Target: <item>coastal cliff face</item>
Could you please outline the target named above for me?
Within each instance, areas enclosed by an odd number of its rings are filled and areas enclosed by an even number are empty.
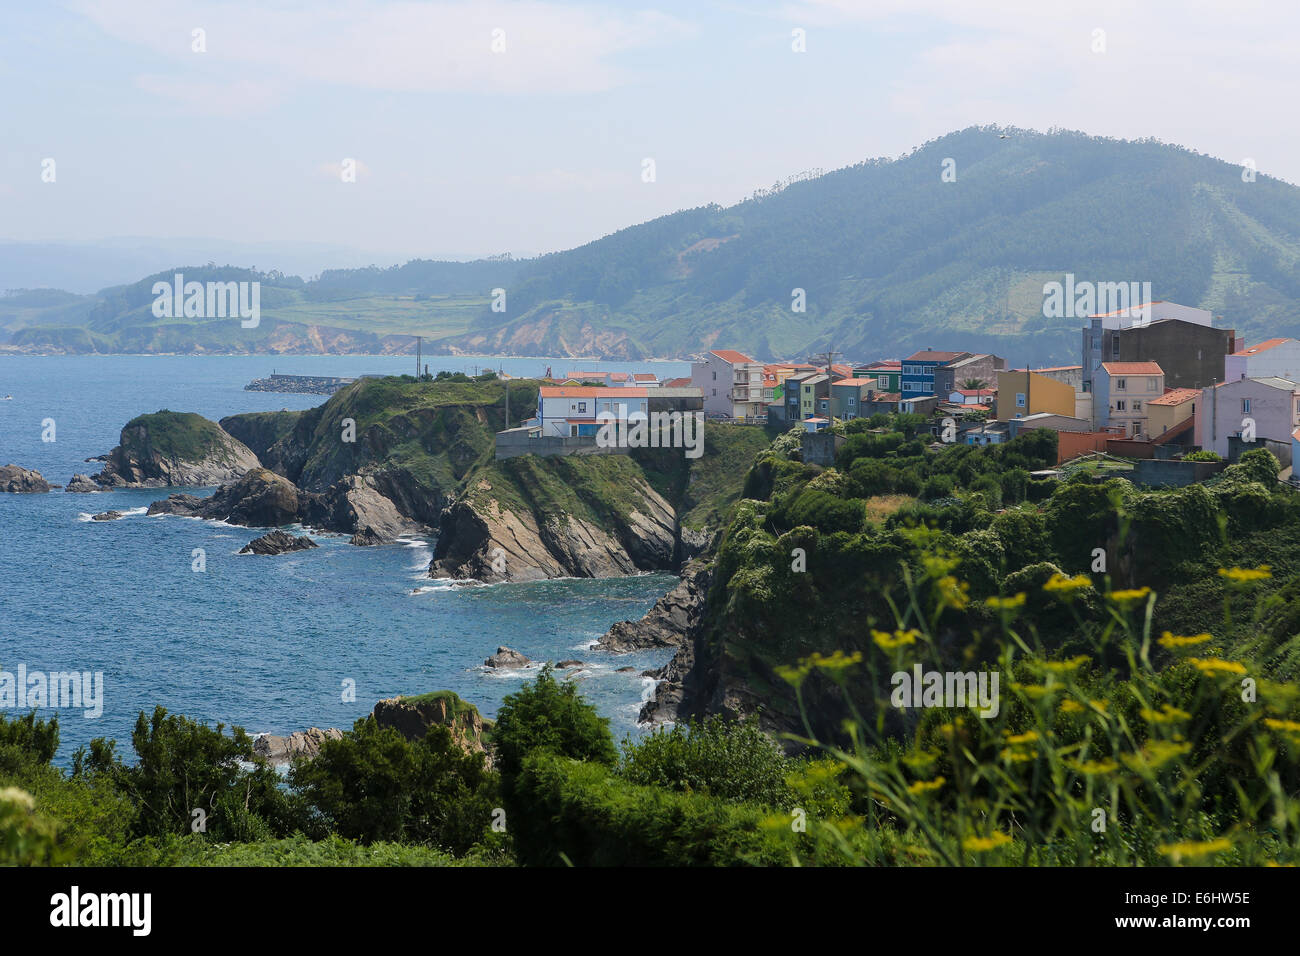
[[[638,465],[623,456],[585,456],[545,458],[526,456],[498,462],[480,471],[462,497],[444,511],[430,573],[432,577],[472,578],[482,581],[522,581],[564,576],[601,577],[675,569],[677,517],[671,505],[652,488]]]
[[[238,479],[260,466],[257,456],[245,445],[216,424],[194,413],[181,413],[164,410],[132,419],[121,431],[119,445],[110,452],[102,470],[93,480],[101,486],[134,488],[194,486],[199,487],[217,485]]]

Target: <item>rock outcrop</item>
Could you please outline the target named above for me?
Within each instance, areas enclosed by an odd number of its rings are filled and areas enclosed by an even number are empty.
[[[492,722],[485,720],[474,706],[449,690],[412,697],[396,697],[379,701],[375,706],[373,716],[380,727],[393,727],[408,740],[422,739],[433,725],[438,724],[448,727],[454,740],[466,751],[487,754],[490,766],[491,756],[489,745]]]
[[[525,667],[532,661],[524,655],[507,647],[499,646],[496,653],[487,658],[484,662],[484,666],[491,668],[508,669],[515,669]]]
[[[193,413],[162,411],[136,417],[122,429],[119,445],[110,452],[102,470],[93,480],[101,486],[138,488],[191,486],[203,487],[223,484],[239,478],[261,465],[253,452],[215,423]]]
[[[224,520],[232,524],[254,527],[275,527],[299,521],[299,494],[293,483],[269,470],[257,467],[233,482],[222,486],[208,499],[185,494],[175,494],[148,507],[148,515],[168,514]]]
[[[50,491],[50,485],[38,471],[26,469],[13,464],[8,464],[0,468],[0,493],[45,493]]]
[[[74,475],[65,486],[64,491],[74,493],[91,493],[103,491],[104,487],[100,485],[92,479],[86,474],[79,473]]]
[[[320,547],[308,536],[295,536],[281,530],[276,530],[251,541],[240,550],[238,554],[276,555]]]
[[[628,472],[617,490],[623,509],[602,501],[590,502],[586,514],[565,510],[562,504],[526,506],[518,502],[515,487],[503,487],[500,494],[488,478],[480,478],[470,493],[444,510],[429,576],[433,577],[469,578],[487,582],[537,580],[560,577],[606,577],[675,568],[676,540],[676,516],[671,506],[638,473]],[[570,468],[608,467],[583,464],[589,461],[611,462],[616,459],[585,456]]]
[[[424,526],[402,514],[393,502],[377,489],[375,479],[369,475],[350,475],[337,482],[322,494],[304,496],[302,504],[302,519],[306,522],[329,530],[353,534],[352,544],[369,545],[390,542],[403,535],[417,533],[425,530]]]
[[[311,759],[319,754],[322,744],[327,740],[342,740],[342,731],[334,728],[326,729],[312,727],[305,731],[296,731],[287,736],[264,734],[254,738],[254,753],[274,764],[287,762],[296,757]]]
[[[96,514],[92,516],[91,520],[96,521],[111,521],[120,519],[123,516],[121,512],[114,510],[110,510],[105,512]]]
[[[664,647],[680,647],[694,636],[700,622],[711,576],[711,567],[705,560],[697,559],[688,564],[679,583],[670,590],[638,621],[625,621],[614,624],[595,646],[598,649],[621,653],[640,649]]]

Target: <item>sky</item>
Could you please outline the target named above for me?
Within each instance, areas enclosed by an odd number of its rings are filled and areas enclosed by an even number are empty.
[[[373,0],[116,0],[109,2],[0,0],[0,240],[90,240],[124,236],[331,243],[408,258],[530,255],[569,248],[680,208],[737,201],[792,174],[903,154],[924,142],[972,125],[1062,128],[1121,138],[1158,138],[1300,183],[1300,127],[1292,121],[1300,87],[1293,51],[1300,46],[1300,5],[1187,0],[1142,2],[882,0],[706,0],[648,5],[551,0],[428,2]]]

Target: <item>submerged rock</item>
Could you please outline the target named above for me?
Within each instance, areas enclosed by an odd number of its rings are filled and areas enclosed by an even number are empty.
[[[238,554],[275,555],[320,547],[309,536],[295,536],[281,530],[276,530],[251,541],[240,550]]]
[[[38,471],[26,469],[13,464],[8,464],[0,468],[0,493],[45,493],[50,491],[50,485]]]
[[[114,510],[110,510],[105,512],[93,515],[91,520],[96,521],[110,521],[119,519],[124,516],[121,512]]]
[[[500,646],[495,654],[489,657],[484,661],[484,665],[491,668],[512,669],[524,667],[531,663],[531,660],[524,655],[507,647]]]

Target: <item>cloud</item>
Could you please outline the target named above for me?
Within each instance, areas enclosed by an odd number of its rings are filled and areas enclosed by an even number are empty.
[[[619,12],[544,0],[482,0],[430,3],[347,0],[331,3],[291,1],[273,6],[242,0],[219,4],[180,0],[128,0],[110,5],[78,0],[75,8],[107,34],[169,60],[180,71],[173,79],[151,74],[140,82],[143,89],[221,110],[225,93],[252,107],[272,105],[291,86],[336,86],[367,90],[434,93],[451,92],[527,94],[580,93],[607,90],[628,78],[615,61],[620,53],[657,44],[691,32],[681,21],[657,12]],[[192,51],[192,32],[205,30],[206,52]],[[236,84],[227,79],[236,70],[241,78]]]

